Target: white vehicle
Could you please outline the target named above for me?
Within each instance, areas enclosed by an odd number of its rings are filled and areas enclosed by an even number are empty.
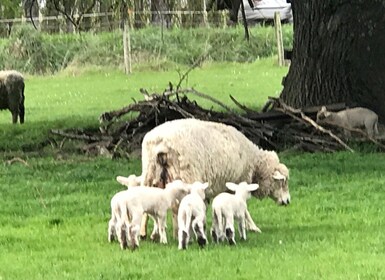
[[[291,4],[284,0],[253,0],[254,4],[254,8],[251,8],[247,0],[243,0],[244,5],[245,9],[246,18],[248,22],[270,21],[274,20],[274,16],[275,12],[280,12],[281,21],[288,22],[292,22],[292,13]],[[242,17],[241,10],[239,10],[238,17],[239,22],[242,22]]]

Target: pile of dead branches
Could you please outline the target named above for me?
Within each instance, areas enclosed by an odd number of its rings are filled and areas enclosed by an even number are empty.
[[[80,140],[83,144],[82,148],[85,152],[103,154],[113,157],[120,156],[128,156],[133,152],[139,150],[144,136],[149,131],[156,126],[170,120],[185,118],[193,118],[224,123],[233,126],[239,130],[254,143],[266,149],[271,149],[279,151],[290,148],[306,151],[334,151],[344,149],[354,151],[339,136],[338,130],[334,132],[318,125],[314,120],[319,107],[306,108],[301,110],[290,107],[279,99],[270,98],[269,102],[271,109],[264,108],[264,112],[259,112],[246,107],[238,102],[234,97],[229,96],[240,110],[234,110],[208,95],[191,88],[189,89],[168,90],[160,94],[155,93],[150,94],[145,90],[140,90],[145,99],[137,102],[133,99],[133,103],[119,110],[104,113],[99,117],[100,125],[99,130],[91,131],[85,131],[81,129],[75,129],[63,131],[59,130],[51,130],[52,134],[61,137],[63,143],[68,139]],[[222,109],[217,111],[199,106],[196,102],[188,97],[193,95],[206,99]],[[345,109],[345,104],[341,104],[328,105],[328,109],[336,110]],[[385,148],[381,143],[367,136],[364,132],[353,130],[360,133],[380,147]]]

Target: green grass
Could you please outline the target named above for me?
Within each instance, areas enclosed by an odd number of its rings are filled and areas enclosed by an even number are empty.
[[[128,76],[116,70],[101,68],[92,68],[85,72],[69,69],[59,75],[49,76],[28,76],[26,80],[25,100],[26,112],[26,125],[14,127],[11,123],[11,115],[9,111],[0,111],[0,124],[2,128],[0,135],[0,151],[6,151],[21,150],[28,151],[40,149],[45,143],[51,128],[98,127],[98,117],[104,112],[119,109],[131,103],[133,98],[141,101],[143,97],[139,91],[141,87],[146,89],[150,92],[162,93],[170,80],[175,86],[180,80],[178,72],[183,73],[187,71],[188,67],[168,71],[160,72],[149,70],[134,73]],[[183,87],[193,87],[197,90],[213,96],[228,105],[234,105],[228,95],[234,96],[238,101],[250,107],[256,107],[261,106],[267,101],[267,97],[273,95],[277,96],[281,89],[281,80],[287,71],[287,67],[279,68],[273,58],[257,60],[249,64],[232,63],[206,64],[194,70],[190,74]],[[200,104],[209,108],[214,105],[207,101],[191,96],[190,99],[197,99]],[[7,141],[12,138],[16,141]]]
[[[248,240],[232,248],[225,244],[215,245],[211,243],[201,251],[195,243],[185,252],[180,252],[168,229],[169,245],[161,245],[142,240],[139,251],[121,251],[117,243],[111,244],[107,243],[107,224],[109,217],[109,201],[112,195],[122,188],[113,180],[117,174],[140,173],[140,160],[132,160],[86,159],[82,157],[71,157],[60,161],[47,158],[28,158],[29,167],[16,163],[10,166],[0,165],[2,180],[0,192],[2,201],[0,221],[0,278],[6,279],[195,279],[197,274],[206,279],[383,279],[385,275],[384,210],[385,194],[383,190],[385,176],[383,172],[384,160],[381,154],[338,153],[334,154],[305,154],[280,156],[291,169],[290,189],[293,203],[288,207],[278,207],[270,200],[259,201],[252,199],[248,202],[251,214],[264,233],[258,235],[248,232]]]
[[[362,153],[304,154],[282,153],[279,158],[290,168],[290,191],[293,202],[287,207],[278,207],[269,199],[261,201],[253,199],[249,200],[249,209],[257,224],[262,230],[263,234],[248,233],[248,240],[231,247],[225,244],[210,244],[203,250],[193,243],[186,252],[177,251],[177,242],[171,236],[171,220],[167,221],[169,245],[162,245],[143,240],[138,251],[121,251],[117,243],[107,243],[107,225],[109,218],[109,205],[112,195],[123,188],[115,182],[115,176],[141,172],[140,160],[135,158],[113,160],[62,153],[44,148],[50,128],[97,127],[97,118],[102,112],[117,109],[131,102],[131,98],[141,99],[140,86],[155,92],[163,91],[168,81],[178,82],[177,71],[160,72],[144,71],[127,76],[110,69],[94,69],[73,75],[69,70],[58,75],[42,77],[29,76],[26,83],[26,125],[10,125],[10,112],[0,111],[0,158],[2,162],[0,166],[0,279],[234,279],[385,279],[385,227],[384,156],[379,153]],[[208,64],[190,73],[187,86],[209,94],[234,107],[227,95],[231,94],[247,106],[256,107],[263,105],[269,95],[277,95],[281,87],[280,82],[288,68],[276,68],[274,59],[262,59],[250,64]],[[29,165],[18,162],[9,165],[6,160],[20,155]],[[211,106],[209,102],[203,101],[204,106]],[[211,225],[210,213],[207,226]]]

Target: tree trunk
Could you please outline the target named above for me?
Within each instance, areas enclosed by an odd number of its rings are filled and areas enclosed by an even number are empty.
[[[294,17],[294,37],[292,62],[287,76],[283,81],[284,88],[281,95],[282,99],[288,104],[295,107],[303,107],[342,102],[353,105],[358,105],[372,109],[380,116],[380,120],[385,121],[385,23],[385,10],[384,1],[380,0],[363,1],[359,0],[326,0],[322,1],[308,0],[306,1],[293,1],[292,5]]]

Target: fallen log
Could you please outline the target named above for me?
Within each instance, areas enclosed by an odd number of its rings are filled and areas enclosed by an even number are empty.
[[[266,149],[272,149],[280,151],[290,148],[313,152],[322,151],[330,152],[343,149],[353,151],[353,149],[339,137],[337,133],[321,126],[315,122],[316,114],[321,106],[298,109],[290,107],[278,98],[269,98],[271,109],[265,112],[258,112],[243,105],[232,96],[229,96],[235,105],[241,109],[242,113],[238,112],[207,94],[198,91],[192,88],[186,89],[174,89],[171,84],[169,89],[160,94],[154,93],[149,93],[144,89],[140,89],[145,99],[128,105],[118,110],[102,113],[99,118],[100,125],[99,129],[92,132],[80,130],[72,130],[68,131],[52,130],[52,134],[57,136],[84,142],[83,150],[89,153],[103,154],[112,157],[127,156],[131,153],[140,149],[142,140],[146,133],[156,126],[167,121],[183,118],[194,118],[223,123],[234,126],[254,143]],[[192,95],[203,98],[223,109],[223,111],[217,111],[201,107],[196,101],[187,97]],[[340,110],[346,107],[343,102],[326,106],[331,110]],[[120,119],[127,114],[132,114],[135,116],[125,121]],[[375,139],[368,139],[382,148],[385,146]]]

